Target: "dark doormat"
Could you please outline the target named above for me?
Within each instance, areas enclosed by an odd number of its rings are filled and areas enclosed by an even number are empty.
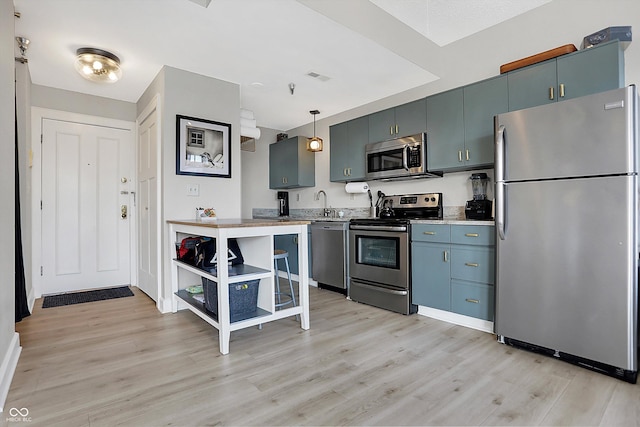
[[[75,304],[98,301],[118,298],[134,296],[134,294],[128,286],[87,291],[54,295],[44,297],[42,308],[48,308]]]

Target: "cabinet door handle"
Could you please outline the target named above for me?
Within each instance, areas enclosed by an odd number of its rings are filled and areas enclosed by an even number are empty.
[[[468,237],[479,237],[479,234],[477,233],[466,233],[465,236]]]
[[[470,150],[466,149],[466,160],[468,161],[470,160],[469,151]]]
[[[466,266],[473,267],[477,267],[480,265],[477,263],[465,263]]]
[[[549,99],[552,100],[554,99],[554,89],[553,87],[549,87]]]
[[[559,89],[559,97],[563,98],[564,96],[565,98],[565,89],[564,84],[560,84]]]
[[[423,234],[428,235],[435,235],[436,233],[432,231],[426,231],[424,232],[423,233]]]
[[[351,176],[351,168],[347,168],[348,174],[348,176]]]
[[[462,151],[460,150],[458,150],[458,161],[461,162],[462,162]]]
[[[465,301],[471,303],[479,304],[480,302],[480,301],[476,299],[466,298]]]
[[[444,262],[448,262],[448,251],[443,251],[443,260]]]
[[[396,123],[395,128],[395,133],[398,134],[399,132],[399,127]]]
[[[393,135],[393,126],[390,126],[390,135]]]

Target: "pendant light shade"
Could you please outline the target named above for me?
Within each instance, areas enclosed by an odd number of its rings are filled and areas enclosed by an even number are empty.
[[[307,150],[313,152],[319,152],[323,150],[323,140],[316,136],[315,123],[315,116],[320,113],[318,110],[311,110],[309,114],[312,114],[314,118],[314,126],[313,137],[307,140]]]
[[[119,80],[122,74],[120,66],[120,61],[118,57],[107,51],[94,48],[79,48],[76,53],[75,68],[81,76],[91,81],[101,83],[113,83]]]

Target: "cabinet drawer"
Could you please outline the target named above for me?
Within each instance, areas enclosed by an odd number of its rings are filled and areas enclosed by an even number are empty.
[[[488,225],[451,225],[451,243],[470,245],[478,245],[491,246],[495,245],[495,227]]]
[[[495,252],[493,248],[473,247],[460,247],[452,246],[451,251],[451,276],[454,278],[476,282],[493,284],[495,279]]]
[[[451,239],[450,234],[450,225],[444,224],[412,224],[411,230],[412,237],[412,241],[434,242],[443,243],[449,243]]]
[[[467,283],[462,281],[452,280],[451,285],[451,310],[456,313],[490,321],[494,320],[494,290],[493,286],[484,284]]]

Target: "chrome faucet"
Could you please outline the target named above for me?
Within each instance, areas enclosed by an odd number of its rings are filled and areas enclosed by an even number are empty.
[[[324,196],[323,213],[324,218],[329,216],[331,211],[327,207],[327,196],[325,191],[323,190],[321,190],[316,193],[315,200],[319,200],[321,192]]]

